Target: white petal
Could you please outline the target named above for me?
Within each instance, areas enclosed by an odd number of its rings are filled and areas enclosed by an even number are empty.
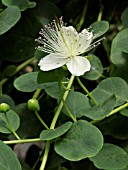
[[[69,50],[70,50],[70,54],[74,55],[75,54],[76,46],[77,42],[79,37],[78,38],[78,33],[75,29],[74,27],[70,26],[68,27],[62,27],[61,30],[62,28],[62,33],[63,35]]]
[[[64,57],[54,54],[50,54],[40,60],[39,64],[37,65],[39,65],[41,70],[43,71],[47,71],[55,69],[60,67],[64,65],[65,65],[68,60],[68,57]]]
[[[93,36],[92,32],[88,32],[87,28],[86,30],[85,28],[80,34],[79,32],[79,36],[77,48],[77,55],[81,54],[87,51],[88,47],[89,47],[91,42],[92,42],[93,38]]]
[[[79,56],[76,56],[72,58],[68,61],[69,62],[65,64],[67,65],[69,71],[74,75],[76,76],[80,76],[84,74],[85,72],[89,71],[91,67],[90,63],[87,58]]]

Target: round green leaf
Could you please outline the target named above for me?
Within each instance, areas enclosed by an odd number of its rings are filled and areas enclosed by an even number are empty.
[[[111,144],[106,143],[96,156],[95,156],[89,159],[94,162],[94,164],[97,168],[102,169],[107,169],[116,170],[125,168],[128,164],[128,156],[126,152],[121,148],[118,146]]]
[[[127,62],[128,64],[128,52],[127,54],[125,53],[126,54],[121,57],[125,56],[123,57],[127,60],[124,60],[124,64],[123,64],[119,66],[118,64],[116,69],[113,73],[113,76],[116,77],[120,77],[126,81],[128,84],[128,78],[127,74],[123,74],[128,72]],[[123,52],[123,54],[124,54],[124,53]]]
[[[2,72],[3,77],[10,77],[14,75],[16,71],[16,68],[18,68],[14,65],[10,65],[8,66],[4,69],[3,74]]]
[[[37,78],[38,72],[29,72],[31,73],[27,73],[19,77],[14,81],[14,85],[17,90],[24,92],[31,92],[36,90],[37,89],[45,89],[46,87],[50,87],[57,84],[58,86],[58,83],[56,82],[48,83],[44,83],[38,84],[37,82]]]
[[[90,28],[89,26],[90,30],[91,30],[94,32],[92,33],[97,35],[96,38],[99,37],[108,31],[109,27],[109,23],[106,21],[98,21],[94,22],[91,26],[90,24]]]
[[[36,6],[36,2],[32,2],[28,0],[22,0],[18,1],[14,0],[2,0],[2,3],[7,6],[18,6],[19,7],[21,11],[23,11],[29,8],[34,8]]]
[[[128,108],[124,108],[126,109],[122,109],[120,112],[121,114],[128,117]]]
[[[93,106],[93,107],[85,111],[84,110],[84,114],[83,115],[92,119],[97,120],[104,118],[112,111],[115,106],[116,101],[116,97],[114,95],[110,96],[103,104],[97,106]]]
[[[120,105],[123,102],[128,100],[128,86],[126,82],[122,79],[118,77],[109,77],[111,78],[107,78],[99,83],[97,87],[98,88],[95,88],[92,92],[93,97],[94,97],[99,104],[101,104],[108,98],[114,94],[116,97],[117,101],[116,105]]]
[[[37,80],[39,84],[40,83],[45,83],[58,81],[63,79],[68,73],[67,69],[66,71],[61,68],[58,68],[50,71],[39,71]]]
[[[83,77],[89,80],[98,80],[96,79],[100,78],[101,74],[103,70],[103,67],[101,61],[100,62],[99,58],[92,54],[88,55],[92,57],[92,59],[90,61],[91,66],[91,70],[85,73],[82,77]]]
[[[65,102],[66,105],[70,111],[73,115],[73,116],[78,118],[82,116],[83,116],[84,111],[90,108],[91,106],[89,102],[89,100],[87,96],[79,92],[75,92],[71,90],[69,93],[69,94]],[[64,107],[62,111],[67,115],[68,115],[66,110],[65,107]]]
[[[122,52],[122,49],[118,46],[117,45],[117,38],[115,37],[112,42],[111,49],[110,60],[111,58],[112,63],[116,65],[117,66],[121,66],[122,64],[124,68],[124,64],[128,62],[128,56],[127,58],[128,55],[127,54]]]
[[[68,122],[64,123],[64,124],[60,126],[55,129],[53,129],[43,130],[40,135],[41,140],[45,140],[43,141],[47,140],[51,140],[56,138],[62,135],[68,131],[72,125],[72,122]]]
[[[124,11],[121,16],[122,23],[125,28],[127,28],[128,26],[128,21],[127,23],[128,17],[128,6]]]
[[[0,35],[3,34],[13,27],[19,20],[21,16],[21,14],[19,8],[15,6],[12,6],[8,7],[1,13],[0,18]]]
[[[37,1],[38,6],[37,4],[36,8],[34,8],[31,10],[32,14],[33,15],[34,15],[41,24],[44,25],[49,24],[47,23],[51,22],[52,19],[53,21],[54,16],[61,16],[61,12],[59,8],[57,7],[53,1],[49,0],[45,0],[41,1]]]
[[[24,14],[20,20],[15,26],[15,27],[5,34],[2,35],[0,41],[1,53],[0,57],[4,60],[14,62],[14,63],[24,61],[28,59],[33,57],[35,52],[35,47],[37,43],[35,41],[36,36],[37,38],[37,33],[39,32],[41,25],[36,19],[35,17],[28,12],[26,13],[24,13]],[[11,15],[14,16],[15,16],[15,14]],[[12,6],[8,7],[11,8],[11,7]],[[16,8],[18,8],[17,6]]]
[[[121,114],[119,114],[112,116],[112,117],[109,121],[106,126],[107,126],[107,133],[115,138],[123,140],[127,140],[128,138],[128,131],[127,133],[128,125],[128,117],[120,115]]]
[[[12,110],[7,111],[9,112],[3,113],[1,111],[0,116],[0,132],[3,133],[9,134],[13,132],[11,131],[9,126],[8,121],[9,119],[10,124],[14,131],[16,131],[19,127],[20,123],[20,119],[18,115]]]
[[[127,55],[128,51],[127,49],[128,39],[128,28],[126,29],[125,29],[118,33],[114,39],[113,39],[111,47],[111,51],[110,58],[113,64],[114,64],[121,67],[122,65],[122,68],[120,68],[121,70],[125,68],[123,67],[126,67],[125,69],[127,72],[126,68],[127,68],[128,58],[128,53]]]
[[[88,122],[83,120],[79,120],[73,124],[68,132],[59,140],[55,143],[55,151],[60,155],[66,159],[72,161],[77,161],[88,157],[95,156],[103,146],[103,137],[101,133],[98,128],[95,127],[95,126]]]
[[[5,103],[9,105],[12,110],[15,108],[15,104],[13,100],[10,96],[6,95],[0,95],[0,103]]]
[[[0,142],[0,169],[3,170],[22,170],[21,166],[16,156],[10,147],[5,144],[1,141]]]
[[[62,98],[61,97],[59,89],[59,87],[58,83],[54,83],[56,82],[53,83],[55,84],[51,83],[51,86],[46,87],[45,90],[46,93],[53,98],[58,99]],[[63,93],[64,90],[63,87],[62,89],[61,87]]]
[[[116,43],[115,41],[116,44],[116,47],[120,48],[122,51],[128,53],[128,47],[127,49],[128,45],[128,28],[125,29],[118,33],[116,37],[115,38]]]

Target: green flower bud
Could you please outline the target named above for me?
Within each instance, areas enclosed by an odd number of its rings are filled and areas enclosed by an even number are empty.
[[[32,111],[39,111],[40,110],[40,106],[39,105],[38,100],[34,99],[30,99],[28,102],[28,109]]]
[[[62,70],[68,70],[67,66],[65,65],[61,67],[64,69]]]
[[[6,103],[1,103],[0,106],[0,112],[6,112],[10,110],[10,106]]]
[[[90,55],[88,55],[87,58],[90,62],[92,60],[92,56]]]

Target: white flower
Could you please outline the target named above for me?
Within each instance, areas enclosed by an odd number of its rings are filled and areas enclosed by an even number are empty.
[[[72,74],[76,76],[80,76],[84,74],[85,72],[89,71],[91,67],[90,63],[86,57],[80,56],[81,54],[86,52],[95,46],[94,44],[90,45],[95,36],[94,36],[92,32],[90,32],[86,29],[79,33],[71,26],[68,27],[64,26],[63,22],[60,18],[59,25],[57,25],[55,21],[49,25],[45,26],[45,28],[40,31],[40,33],[42,37],[40,37],[36,40],[40,43],[44,45],[36,47],[43,52],[50,53],[41,59],[38,65],[39,65],[41,70],[43,71],[47,71],[58,68],[66,64],[66,65],[68,69],[71,73]]]

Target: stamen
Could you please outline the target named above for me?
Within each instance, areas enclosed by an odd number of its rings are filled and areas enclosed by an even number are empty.
[[[88,49],[87,47],[87,51],[85,52],[87,52],[92,49],[99,45],[100,43],[101,45],[101,41],[106,38],[104,37],[101,38],[95,42],[90,45]]]

